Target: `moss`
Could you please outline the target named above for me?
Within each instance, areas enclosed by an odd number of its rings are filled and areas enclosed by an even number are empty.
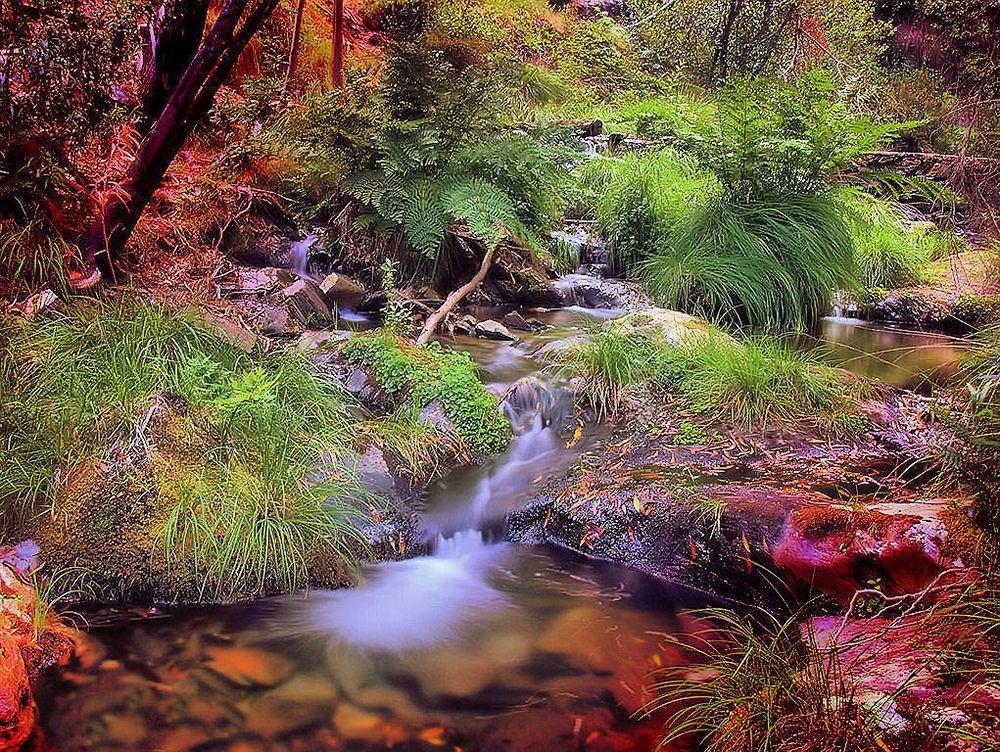
[[[500,412],[495,398],[486,391],[476,373],[475,364],[467,354],[445,350],[435,343],[420,348],[386,330],[354,336],[344,347],[344,354],[349,362],[365,369],[389,396],[401,402],[408,400],[417,411],[435,402],[440,402],[445,415],[455,426],[462,439],[471,450],[485,454],[493,454],[506,450],[512,435],[510,425]]]

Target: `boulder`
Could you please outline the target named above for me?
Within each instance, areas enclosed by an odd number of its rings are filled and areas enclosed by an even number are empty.
[[[513,329],[523,331],[536,331],[536,325],[528,321],[520,312],[515,310],[510,312],[504,316],[501,323],[509,329]]]
[[[504,325],[494,320],[479,321],[475,326],[475,333],[479,338],[506,341],[516,341],[517,337],[512,334]]]
[[[37,714],[26,669],[17,640],[11,632],[0,629],[0,752],[16,752],[24,746],[32,734]]]
[[[318,286],[329,306],[342,307],[355,310],[363,301],[366,293],[365,289],[361,283],[354,279],[345,275],[334,272],[326,276],[324,280]]]
[[[652,305],[648,295],[639,284],[617,280],[603,279],[587,274],[568,274],[551,283],[551,288],[561,306],[574,306],[595,309],[618,310],[637,310]]]
[[[702,336],[711,329],[704,320],[686,313],[667,309],[655,308],[647,308],[631,314],[606,322],[604,328],[644,334],[661,338],[672,344],[679,344],[692,337]]]
[[[774,553],[775,564],[803,583],[816,587],[846,603],[857,589],[873,581],[889,594],[917,592],[928,584],[943,570],[958,563],[944,554],[948,531],[937,513],[946,503],[940,500],[918,502],[877,504],[860,510],[845,506],[805,507],[792,513]]]
[[[309,279],[301,278],[284,288],[281,294],[288,308],[290,314],[296,318],[302,325],[317,324],[329,324],[334,322],[335,316],[327,302],[324,293],[316,283]]]

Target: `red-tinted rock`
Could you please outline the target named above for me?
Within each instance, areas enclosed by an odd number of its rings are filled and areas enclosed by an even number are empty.
[[[0,631],[0,752],[15,752],[23,746],[32,733],[36,717],[35,707],[28,678],[17,639],[12,632]]]
[[[849,601],[855,591],[871,582],[877,584],[887,593],[906,593],[919,591],[944,569],[955,564],[941,552],[948,532],[936,513],[943,502],[931,501],[902,504],[882,504],[861,508],[843,506],[805,507],[793,512],[774,551],[774,562],[797,579],[845,602]]]

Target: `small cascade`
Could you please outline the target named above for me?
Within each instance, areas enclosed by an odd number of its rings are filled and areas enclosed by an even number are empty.
[[[291,244],[290,249],[291,261],[294,271],[298,274],[305,277],[309,276],[309,261],[310,251],[315,244],[319,239],[319,235],[312,233],[301,240]]]

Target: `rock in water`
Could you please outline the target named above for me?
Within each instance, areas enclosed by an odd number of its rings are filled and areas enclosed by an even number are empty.
[[[351,309],[358,308],[365,296],[365,288],[356,280],[343,274],[331,273],[320,283],[319,288],[323,294],[327,303],[331,306],[337,305]]]
[[[475,326],[476,335],[482,338],[489,339],[511,341],[516,341],[517,337],[512,334],[504,325],[494,320],[479,321]]]
[[[306,279],[298,279],[283,290],[282,295],[291,313],[304,325],[333,323],[335,317],[320,287],[310,280]]]

